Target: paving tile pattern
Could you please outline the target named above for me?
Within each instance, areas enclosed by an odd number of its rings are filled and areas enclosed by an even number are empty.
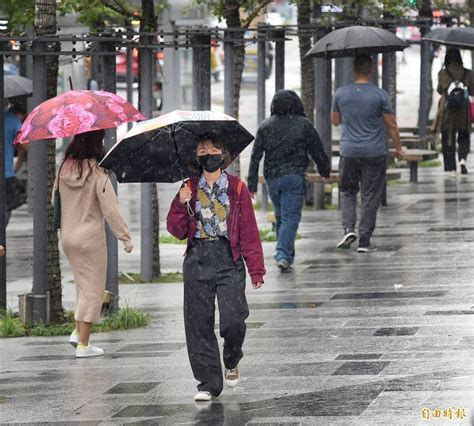
[[[422,410],[465,409],[466,418],[440,419],[436,424],[471,424],[474,406],[474,288],[472,284],[474,268],[474,191],[467,190],[474,184],[474,177],[446,179],[439,170],[422,169],[418,186],[404,183],[390,188],[390,206],[382,208],[374,241],[381,250],[372,254],[357,254],[355,250],[340,252],[334,246],[340,238],[339,211],[304,211],[300,232],[303,238],[297,242],[297,259],[294,273],[281,275],[273,265],[274,243],[264,243],[268,272],[264,288],[257,292],[249,286],[247,294],[250,307],[244,357],[241,363],[242,379],[238,387],[226,390],[213,404],[195,405],[192,399],[197,386],[188,363],[182,316],[182,284],[121,286],[121,299],[130,305],[142,307],[153,315],[152,325],[143,329],[94,335],[95,342],[106,349],[106,357],[76,360],[65,337],[0,339],[0,423],[107,425],[117,424],[158,425],[193,424],[224,425],[416,425],[429,424],[422,417]],[[9,234],[12,254],[9,259],[9,296],[14,307],[16,294],[26,291],[31,284],[23,266],[31,257],[31,235],[26,224],[31,218],[25,210],[14,218]],[[121,196],[136,241],[139,248],[136,202],[137,186],[121,186]],[[163,270],[179,270],[182,262],[182,246],[162,246]],[[74,291],[68,267],[64,261],[64,302],[68,309],[74,304]],[[139,270],[139,252],[129,257],[120,254],[121,270]],[[163,204],[168,203],[174,190],[162,185],[159,192]],[[266,227],[266,215],[259,211],[257,220]]]

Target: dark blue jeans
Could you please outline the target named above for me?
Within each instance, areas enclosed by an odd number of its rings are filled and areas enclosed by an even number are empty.
[[[267,181],[268,191],[275,210],[276,225],[277,239],[278,237],[275,259],[278,261],[284,259],[292,264],[295,256],[295,250],[294,246],[298,228],[301,218],[301,214],[305,196],[305,179],[303,175],[290,175],[272,179]]]

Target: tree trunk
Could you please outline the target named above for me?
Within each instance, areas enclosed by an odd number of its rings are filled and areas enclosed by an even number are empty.
[[[237,121],[239,118],[239,114],[240,94],[245,55],[245,45],[243,44],[244,34],[243,32],[233,32],[233,38],[235,39],[234,58],[234,88],[233,111],[233,115]],[[233,1],[228,1],[225,6],[224,17],[229,28],[242,28],[242,25],[240,17],[239,2]],[[237,157],[233,163],[233,171],[239,176],[241,175],[240,162],[240,157]],[[242,39],[242,43],[238,42]]]
[[[301,68],[301,95],[305,113],[308,119],[314,124],[314,104],[315,100],[314,93],[315,88],[314,83],[314,70],[313,59],[309,57],[305,57],[306,53],[311,49],[312,43],[312,38],[309,29],[312,13],[311,0],[300,0],[298,3],[298,17],[297,22],[299,31],[305,31],[305,33],[299,35],[299,48]]]
[[[153,185],[152,206],[153,204],[153,242],[154,240],[153,249],[153,278],[158,278],[161,276],[160,255],[159,239],[160,235],[159,228],[160,223],[158,194],[157,189],[157,185]],[[140,31],[145,32],[157,32],[157,23],[155,13],[155,9],[154,0],[142,0],[142,18],[140,24]],[[140,77],[138,81],[141,81]],[[139,62],[140,64],[140,57]]]
[[[61,275],[60,258],[57,233],[53,230],[54,210],[50,202],[48,203],[47,220],[47,262],[48,290],[50,293],[50,319],[52,323],[61,323],[64,319],[64,311],[62,305],[62,296]],[[57,29],[56,20],[56,0],[35,0],[35,27],[36,35],[56,34]],[[57,56],[49,56],[47,59],[47,99],[51,98],[57,95],[57,82],[59,63]],[[41,141],[41,143],[47,143],[47,165],[48,187],[48,194],[52,193],[52,187],[56,171],[56,145],[55,140]],[[48,50],[59,50],[60,46],[53,44],[47,44]]]

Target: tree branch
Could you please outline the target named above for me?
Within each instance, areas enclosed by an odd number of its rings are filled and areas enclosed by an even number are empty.
[[[133,10],[124,4],[119,0],[100,0],[100,1],[103,5],[116,12],[122,15],[127,17],[131,17],[140,18],[138,15],[138,17],[134,14],[134,10]]]
[[[258,16],[259,16],[263,9],[264,9],[273,1],[271,0],[263,0],[259,5],[255,7],[254,11],[248,15],[246,19],[244,19],[242,23],[242,27],[246,28],[249,27],[253,20]]]

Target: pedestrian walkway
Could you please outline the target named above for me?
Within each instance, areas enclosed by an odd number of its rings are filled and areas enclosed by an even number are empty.
[[[122,299],[153,314],[153,322],[148,328],[95,335],[95,342],[106,349],[106,357],[76,360],[64,337],[0,339],[0,422],[79,424],[83,425],[147,424],[259,425],[263,424],[374,425],[471,424],[474,408],[474,292],[472,284],[474,268],[474,175],[449,180],[439,169],[420,169],[419,184],[408,184],[408,172],[404,171],[402,184],[390,187],[390,206],[381,209],[374,241],[380,250],[370,255],[336,251],[335,245],[340,238],[340,211],[305,211],[298,241],[295,273],[280,275],[272,262],[274,244],[264,243],[268,274],[262,290],[248,289],[250,314],[241,370],[243,378],[237,388],[226,388],[221,397],[210,406],[195,406],[193,399],[196,387],[188,362],[183,329],[181,284],[147,284],[121,286]],[[15,294],[30,287],[29,269],[24,266],[31,254],[31,233],[25,212],[13,218],[9,234],[9,272],[14,278],[9,289],[9,300],[16,307]],[[182,246],[162,246],[164,270],[178,270],[182,261]],[[135,237],[139,231],[137,207],[131,201],[125,209]],[[71,307],[73,299],[73,285],[67,283],[69,271],[65,264],[65,306]],[[138,270],[140,254],[136,253],[120,267],[128,271]],[[136,191],[122,187],[122,199],[132,200]],[[161,197],[162,206],[169,205],[171,191]],[[266,214],[259,212],[260,225],[266,226]]]

